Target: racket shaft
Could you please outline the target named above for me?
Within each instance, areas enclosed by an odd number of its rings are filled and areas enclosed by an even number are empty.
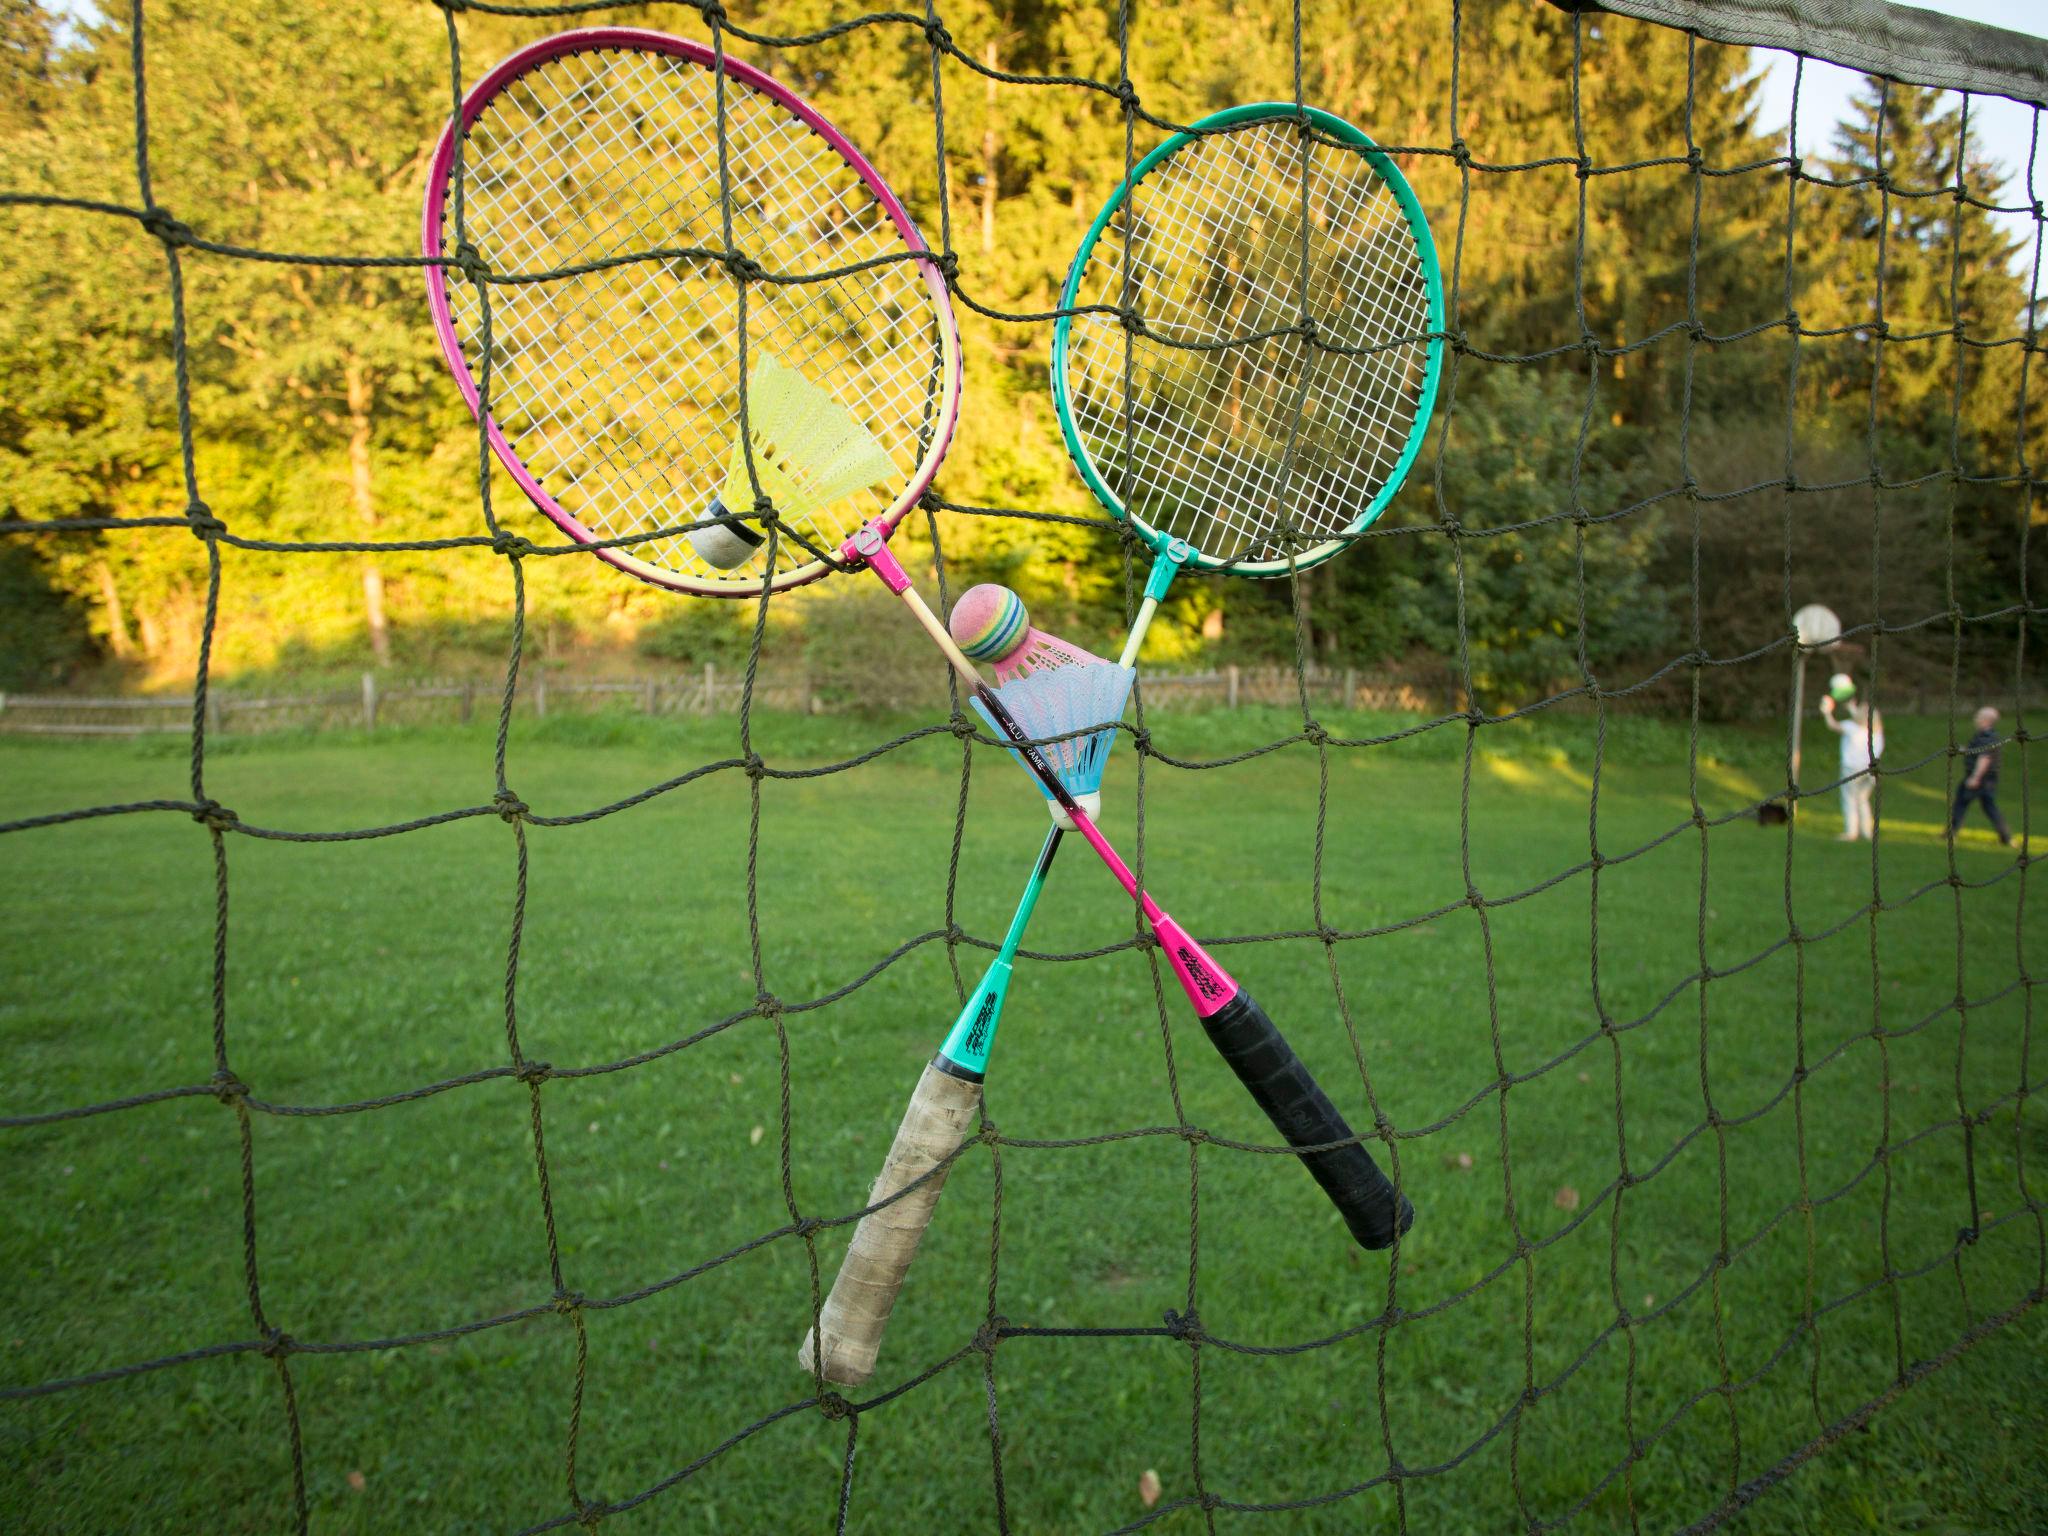
[[[1264,1011],[1138,884],[1136,877],[1062,785],[1054,771],[931,612],[881,538],[849,542],[843,553],[864,559],[906,604],[984,705],[1032,772],[1127,892],[1136,898],[1167,953],[1173,970],[1217,1048],[1291,1147],[1305,1148],[1352,1139],[1352,1146],[1304,1153],[1301,1159],[1343,1216],[1358,1243],[1372,1250],[1386,1247],[1413,1222],[1413,1206],[1394,1189]]]
[[[862,1218],[814,1330],[805,1336],[797,1364],[804,1370],[819,1370],[827,1381],[857,1387],[872,1376],[881,1341],[898,1294],[931,1217],[949,1169],[942,1166],[972,1132],[983,1087],[926,1066],[867,1203],[874,1207],[930,1173],[925,1183]]]
[[[1302,1153],[1300,1160],[1342,1215],[1355,1240],[1366,1249],[1384,1249],[1413,1224],[1414,1206],[1394,1188],[1361,1143],[1331,1147],[1329,1143],[1350,1141],[1355,1134],[1251,994],[1240,988],[1228,1005],[1202,1018],[1208,1037],[1285,1140],[1296,1148],[1322,1148]]]

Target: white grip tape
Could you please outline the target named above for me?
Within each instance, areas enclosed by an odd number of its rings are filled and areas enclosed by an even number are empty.
[[[890,1313],[950,1169],[943,1169],[916,1189],[861,1219],[821,1314],[822,1360],[816,1354],[813,1334],[807,1333],[797,1360],[806,1373],[817,1367],[827,1381],[856,1387],[871,1377]],[[952,1155],[972,1132],[982,1096],[981,1084],[960,1080],[927,1064],[867,1204],[875,1205],[900,1191]]]

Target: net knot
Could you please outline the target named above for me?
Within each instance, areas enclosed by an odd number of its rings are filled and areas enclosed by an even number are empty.
[[[551,1302],[552,1309],[559,1315],[570,1316],[579,1312],[586,1305],[586,1298],[583,1293],[564,1290],[556,1292]]]
[[[523,820],[530,812],[529,806],[509,789],[498,792],[493,798],[493,808],[500,817],[510,825]]]
[[[743,252],[730,251],[721,258],[721,265],[737,280],[743,282],[754,282],[764,280],[767,275],[766,268]]]
[[[491,547],[495,553],[514,558],[519,558],[536,554],[539,548],[523,536],[501,530],[493,536]]]
[[[233,811],[210,798],[196,806],[191,814],[194,820],[212,831],[221,832],[234,829],[239,823],[239,816]]]
[[[536,1086],[546,1081],[552,1074],[552,1064],[545,1061],[522,1061],[515,1070],[516,1079],[530,1086]]]
[[[953,39],[951,34],[941,21],[934,17],[928,19],[923,23],[922,30],[930,46],[941,51],[952,50]]]
[[[1457,166],[1468,169],[1474,161],[1468,143],[1459,135],[1452,139],[1450,146],[1451,157]]]
[[[1203,1337],[1200,1321],[1196,1311],[1191,1308],[1185,1314],[1169,1309],[1163,1314],[1163,1322],[1168,1335],[1173,1338],[1185,1341],[1197,1340]]]
[[[1579,340],[1579,349],[1590,356],[1597,357],[1600,352],[1600,345],[1597,337],[1589,331],[1583,331]]]
[[[767,773],[765,762],[758,753],[749,752],[741,762],[741,768],[750,780],[758,780],[764,778]]]
[[[224,1069],[214,1072],[209,1081],[211,1091],[219,1103],[228,1104],[247,1097],[251,1090],[231,1071]]]
[[[459,14],[469,9],[469,0],[432,0],[438,7],[451,14]]]
[[[1574,162],[1576,177],[1583,182],[1590,179],[1593,172],[1593,163],[1590,157],[1581,155]]]
[[[807,1216],[797,1218],[792,1230],[794,1234],[802,1239],[824,1228],[826,1224],[823,1218]]]
[[[1483,911],[1486,905],[1486,899],[1476,885],[1468,884],[1466,888],[1465,897],[1466,903],[1475,909]]]
[[[856,1411],[844,1396],[834,1391],[825,1391],[817,1400],[817,1405],[822,1415],[830,1421],[841,1421],[854,1416]]]
[[[453,265],[470,281],[481,286],[489,279],[491,270],[488,262],[475,245],[465,240],[458,244],[452,256]]]
[[[194,232],[162,207],[151,207],[141,215],[140,222],[144,229],[172,247],[191,245],[195,239]]]
[[[949,249],[938,254],[934,263],[943,277],[950,283],[957,282],[960,269],[959,259],[957,253]]]
[[[1146,333],[1142,316],[1138,311],[1119,308],[1115,311],[1119,325],[1123,330],[1132,335],[1143,337]]]
[[[1139,95],[1133,82],[1126,76],[1118,81],[1115,94],[1120,106],[1126,114],[1136,111],[1139,101]]]
[[[1313,315],[1304,316],[1296,328],[1303,341],[1311,346],[1319,345],[1322,339],[1320,329]]]
[[[999,1314],[993,1316],[976,1331],[971,1347],[985,1354],[992,1354],[1007,1330],[1008,1322],[1006,1317]]]
[[[273,1325],[265,1329],[260,1352],[265,1356],[273,1360],[283,1358],[292,1352],[294,1343],[290,1336],[277,1326]]]
[[[1795,181],[1805,178],[1803,157],[1795,154],[1788,157],[1787,165],[1788,175]]]
[[[1303,735],[1308,742],[1319,747],[1327,746],[1332,739],[1328,730],[1320,721],[1311,719],[1304,728]]]
[[[772,1021],[783,1016],[786,1010],[784,1004],[776,994],[764,990],[757,994],[755,1007],[759,1016]]]
[[[194,537],[204,539],[224,534],[227,530],[226,523],[214,515],[211,509],[205,502],[195,499],[185,507],[185,515]]]
[[[1975,1225],[1968,1225],[1957,1230],[1957,1246],[1971,1246],[1978,1242],[1981,1236],[1980,1229]]]

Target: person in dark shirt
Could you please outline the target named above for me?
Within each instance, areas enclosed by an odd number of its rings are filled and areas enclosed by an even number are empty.
[[[1967,766],[1957,791],[1947,830],[1951,839],[1960,828],[1972,800],[1981,802],[2003,846],[2011,847],[2011,835],[1994,797],[1998,781],[1999,741],[1995,728],[2000,716],[1996,708],[1984,706],[1973,717],[1977,730],[1963,750]]]

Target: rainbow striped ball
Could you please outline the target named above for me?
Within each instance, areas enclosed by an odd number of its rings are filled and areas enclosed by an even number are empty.
[[[1024,604],[1014,591],[1000,584],[984,583],[967,590],[955,605],[947,623],[952,637],[967,657],[976,661],[999,662],[1023,643],[1029,630],[1029,617]]]

